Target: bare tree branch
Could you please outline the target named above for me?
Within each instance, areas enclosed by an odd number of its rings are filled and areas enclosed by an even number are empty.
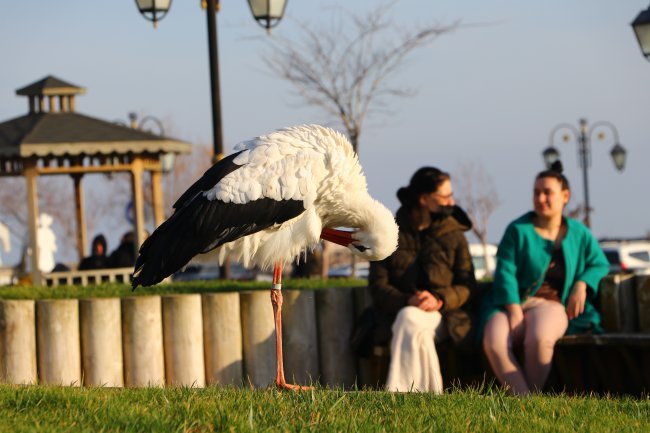
[[[345,129],[354,149],[358,150],[359,139],[365,119],[373,109],[384,108],[392,97],[404,97],[414,94],[394,86],[389,81],[403,63],[406,57],[418,48],[425,46],[441,35],[455,30],[459,24],[444,25],[434,24],[420,27],[413,30],[401,30],[387,18],[391,9],[396,2],[376,8],[364,14],[355,14],[340,8],[335,9],[330,29],[317,29],[305,23],[298,23],[300,33],[295,40],[275,38],[270,43],[272,48],[271,53],[264,58],[265,63],[277,76],[291,83],[305,104],[320,108],[327,114],[338,119]]]
[[[465,210],[473,225],[472,232],[483,246],[485,255],[487,258],[488,230],[488,225],[490,217],[496,208],[501,204],[491,176],[485,170],[483,165],[474,163],[462,163],[459,168],[457,174],[454,178],[454,183],[456,187],[456,195],[459,205]]]

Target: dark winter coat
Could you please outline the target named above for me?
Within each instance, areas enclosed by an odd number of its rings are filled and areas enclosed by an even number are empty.
[[[440,311],[445,319],[451,336],[455,342],[470,341],[471,319],[469,314],[461,308],[466,304],[476,284],[469,248],[464,233],[471,228],[471,222],[463,210],[456,206],[452,215],[441,219],[435,219],[430,227],[420,232],[411,224],[407,208],[399,208],[396,218],[399,229],[398,249],[384,261],[370,263],[369,287],[378,316],[379,326],[375,333],[375,344],[387,344],[390,340],[390,327],[400,309],[408,305],[409,298],[418,290],[427,290],[443,301],[443,305]]]

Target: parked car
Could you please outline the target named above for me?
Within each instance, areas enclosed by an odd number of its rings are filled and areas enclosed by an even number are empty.
[[[219,278],[220,272],[219,266],[211,264],[191,263],[171,276],[173,281],[185,281],[208,280],[214,280]],[[266,280],[265,274],[246,268],[238,262],[230,262],[230,278],[234,280],[242,280],[246,281],[255,280]]]
[[[650,274],[650,240],[604,240],[599,243],[610,263],[610,273],[633,272],[643,274]]]
[[[497,246],[492,244],[486,244],[487,256],[486,256],[484,248],[481,243],[470,243],[469,246],[471,256],[474,267],[475,278],[478,281],[490,276],[492,276],[496,268],[496,258]]]
[[[351,277],[352,273],[352,269],[351,265],[342,265],[329,268],[328,277],[331,278],[347,278]],[[369,271],[369,262],[365,261],[360,261],[355,264],[356,270],[356,278],[367,279]]]

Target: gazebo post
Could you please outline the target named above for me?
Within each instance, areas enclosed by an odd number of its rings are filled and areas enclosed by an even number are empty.
[[[85,250],[87,243],[87,232],[85,210],[85,205],[82,182],[83,174],[79,173],[71,174],[74,182],[75,212],[77,228],[77,245],[79,260],[83,259],[85,256]]]
[[[151,173],[152,199],[153,205],[154,221],[155,227],[160,226],[164,221],[164,201],[162,187],[162,175],[161,171],[156,170],[152,170]]]
[[[131,167],[132,189],[135,229],[135,248],[136,258],[140,247],[145,240],[144,231],[144,203],[142,182],[143,168],[143,161],[140,156],[134,155]]]
[[[30,258],[32,281],[33,285],[40,285],[42,282],[42,276],[38,264],[38,257],[39,255],[37,235],[38,231],[38,200],[37,181],[38,173],[35,159],[31,158],[25,161],[24,170],[24,174],[26,181],[28,216],[28,222],[30,245],[32,253]]]

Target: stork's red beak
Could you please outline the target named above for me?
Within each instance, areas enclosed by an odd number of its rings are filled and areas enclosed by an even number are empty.
[[[324,228],[321,233],[321,238],[328,241],[347,247],[351,243],[356,239],[351,238],[354,232],[334,229],[328,228]]]

